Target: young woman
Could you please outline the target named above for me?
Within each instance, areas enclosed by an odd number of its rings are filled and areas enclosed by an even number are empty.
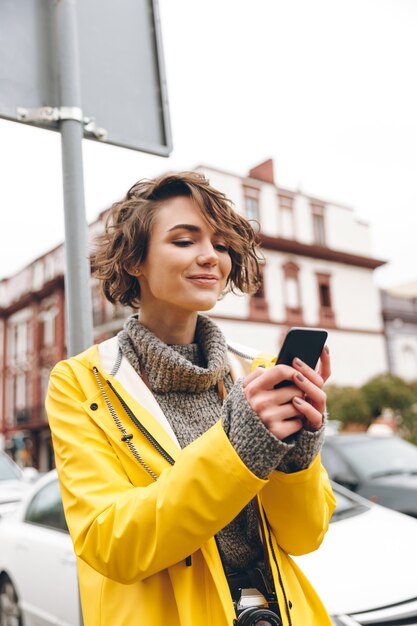
[[[235,624],[282,624],[286,626],[325,626],[331,623],[316,593],[290,557],[317,549],[323,539],[335,504],[328,478],[320,463],[326,397],[322,387],[331,370],[327,348],[322,353],[319,374],[298,360],[291,366],[272,366],[269,358],[247,359],[229,346],[217,325],[200,311],[209,311],[228,288],[251,294],[256,289],[259,270],[255,234],[250,224],[233,210],[231,202],[201,175],[189,172],[136,183],[112,209],[91,261],[108,300],[139,308],[139,314],[129,317],[119,335],[55,366],[50,378],[47,405],[66,517],[76,553],[85,626],[231,626]],[[291,380],[293,385],[274,389],[281,380]]]

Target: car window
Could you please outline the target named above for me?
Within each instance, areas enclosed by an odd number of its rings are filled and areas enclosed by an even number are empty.
[[[343,453],[352,465],[368,478],[373,477],[388,475],[404,474],[408,473],[417,474],[417,447],[399,438],[378,436],[363,439],[344,441],[342,447]]]
[[[25,517],[26,522],[68,532],[64,514],[61,496],[58,481],[55,480],[45,486],[34,496],[27,509]]]
[[[336,507],[332,517],[331,522],[337,521],[343,518],[354,516],[362,513],[368,510],[369,508],[365,502],[355,500],[349,497],[345,494],[341,492],[334,486],[333,491],[336,501]]]
[[[322,462],[328,473],[331,478],[338,476],[346,475],[351,473],[350,469],[344,460],[335,450],[328,445],[325,445],[321,451]]]
[[[0,480],[19,480],[22,478],[21,474],[19,470],[9,458],[7,455],[0,454]]]
[[[334,494],[336,499],[336,509],[340,512],[348,510],[356,505],[355,504],[351,499],[350,499],[334,490]]]

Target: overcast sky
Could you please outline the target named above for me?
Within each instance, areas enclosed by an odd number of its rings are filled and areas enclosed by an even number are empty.
[[[159,0],[174,146],[172,156],[167,159],[89,141],[83,141],[87,219],[91,221],[138,179],[173,169],[187,169],[203,163],[244,176],[252,166],[268,158],[274,158],[277,184],[350,206],[371,225],[374,256],[388,260],[390,264],[375,273],[379,286],[390,286],[417,280],[417,3],[413,0],[184,0]],[[11,275],[63,239],[62,181],[60,155],[60,136],[54,133],[0,119],[0,277]]]

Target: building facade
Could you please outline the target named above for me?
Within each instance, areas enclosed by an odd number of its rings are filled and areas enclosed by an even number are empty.
[[[417,283],[411,283],[381,292],[382,308],[385,330],[388,366],[389,372],[409,382],[417,381]]]
[[[279,187],[274,182],[273,162],[267,161],[249,172],[247,178],[201,166],[197,169],[206,175],[213,185],[223,190],[234,202],[237,209],[249,218],[258,220],[265,261],[263,267],[263,284],[258,294],[252,298],[229,295],[217,305],[213,312],[223,330],[232,340],[268,351],[277,351],[288,328],[292,326],[324,327],[330,331],[328,343],[332,357],[332,380],[335,384],[359,386],[373,376],[387,370],[387,361],[380,295],[373,278],[373,271],[385,262],[372,257],[369,226],[356,218],[352,208]]]
[[[53,466],[53,455],[49,431],[45,418],[44,401],[50,370],[54,364],[65,356],[64,264],[63,245],[41,257],[17,274],[0,282],[0,339],[3,348],[0,362],[1,432],[4,446],[21,465],[35,464],[45,470]]]
[[[267,161],[249,172],[248,176],[241,176],[202,166],[195,169],[205,174],[212,184],[232,199],[237,210],[247,217],[258,222],[264,257],[261,287],[254,296],[228,294],[216,306],[212,314],[230,340],[265,351],[277,352],[287,329],[293,326],[324,327],[329,330],[329,344],[333,366],[332,382],[339,384],[360,385],[372,376],[387,370],[387,357],[379,293],[373,281],[373,271],[384,262],[371,257],[368,225],[357,220],[352,209],[280,187],[275,184],[272,161]],[[0,340],[3,347],[0,363],[0,443],[22,464],[33,464],[43,470],[53,467],[53,455],[44,404],[49,372],[55,363],[66,356],[64,276],[64,250],[62,245],[45,254],[15,275],[0,281]],[[103,298],[97,280],[91,279],[95,340],[100,341],[117,333],[132,310],[110,304]],[[102,230],[103,214],[89,228],[90,240]]]

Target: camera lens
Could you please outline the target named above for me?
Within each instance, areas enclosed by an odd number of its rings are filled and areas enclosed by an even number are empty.
[[[260,609],[248,608],[240,614],[238,620],[237,624],[240,626],[281,626],[281,621],[279,617],[273,612],[268,609]]]

